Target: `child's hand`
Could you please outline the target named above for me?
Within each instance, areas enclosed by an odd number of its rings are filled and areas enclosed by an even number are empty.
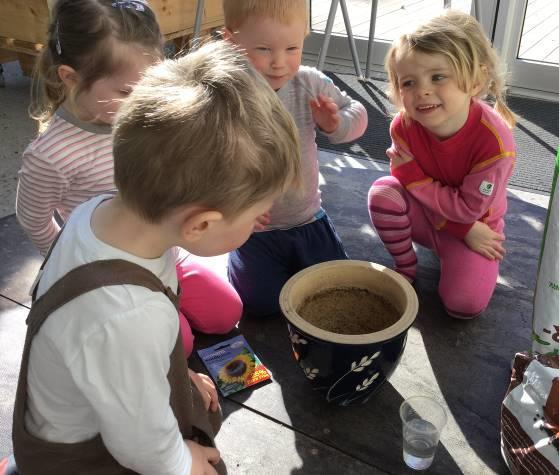
[[[501,243],[505,240],[505,236],[492,230],[488,225],[477,220],[476,222],[464,238],[464,241],[470,249],[476,252],[490,260],[502,260],[506,252]]]
[[[338,127],[340,123],[340,118],[338,114],[338,106],[332,99],[326,96],[319,94],[316,99],[312,99],[310,102],[310,106],[312,111],[312,115],[314,120],[321,130],[326,133],[333,133]]]
[[[396,168],[409,162],[413,160],[413,157],[412,157],[402,150],[398,151],[391,147],[392,148],[387,149],[386,153],[391,162],[391,167]]]
[[[189,368],[189,374],[192,381],[195,385],[199,391],[203,399],[204,405],[207,410],[211,410],[213,412],[217,411],[219,405],[219,401],[217,391],[215,386],[211,378],[206,375],[202,373],[196,373]]]
[[[262,231],[266,229],[266,227],[270,222],[270,214],[271,213],[267,212],[256,218],[256,222],[254,226],[254,230],[257,231]]]
[[[219,462],[220,458],[220,453],[216,448],[210,447],[205,447],[192,440],[186,440],[185,442],[191,454],[192,460],[192,464],[190,474],[193,475],[217,475],[217,472],[213,466]]]

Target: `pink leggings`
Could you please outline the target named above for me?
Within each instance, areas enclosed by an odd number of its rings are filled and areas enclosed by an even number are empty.
[[[192,353],[194,336],[191,329],[210,334],[224,334],[232,330],[241,318],[243,307],[240,297],[226,279],[221,277],[209,268],[187,256],[177,263],[176,270],[181,289],[180,304],[180,326],[185,353],[188,357]]]
[[[394,259],[396,270],[413,283],[416,274],[417,260],[411,241],[416,242],[434,251],[440,259],[440,268],[439,295],[447,312],[457,318],[473,318],[479,315],[487,306],[495,288],[499,270],[499,261],[492,261],[471,250],[464,242],[445,232],[438,232],[428,220],[420,203],[409,194],[395,177],[387,176],[375,181],[369,191],[368,203],[371,220],[385,246]]]

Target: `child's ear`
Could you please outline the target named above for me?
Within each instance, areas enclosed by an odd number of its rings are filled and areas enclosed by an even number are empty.
[[[485,65],[481,65],[480,69],[480,73],[478,76],[478,80],[473,85],[469,94],[473,97],[477,96],[482,90],[484,86],[483,85],[487,82],[488,70],[486,66]]]
[[[182,239],[189,243],[194,243],[201,240],[205,236],[207,231],[216,223],[223,220],[223,215],[220,211],[211,210],[209,211],[205,211],[197,212],[187,217],[182,221],[181,234]]]
[[[78,83],[79,78],[77,72],[71,67],[67,65],[59,65],[57,72],[60,79],[68,88],[74,88]]]
[[[479,83],[475,83],[477,84],[474,84],[470,92],[470,96],[473,97],[477,97],[480,93],[482,90],[482,85]]]
[[[233,34],[228,28],[224,27],[221,31],[222,38],[227,41],[234,42],[233,38]]]

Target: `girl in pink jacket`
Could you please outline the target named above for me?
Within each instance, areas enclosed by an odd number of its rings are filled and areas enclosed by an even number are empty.
[[[411,281],[415,280],[417,259],[411,242],[416,242],[433,250],[439,257],[441,267],[439,293],[447,313],[453,317],[467,319],[477,317],[487,306],[496,285],[500,262],[504,255],[504,216],[507,208],[506,187],[514,166],[516,151],[511,129],[515,124],[514,116],[504,103],[504,81],[498,57],[475,18],[461,12],[447,11],[411,33],[401,36],[389,50],[385,65],[390,81],[392,101],[402,109],[393,120],[390,129],[392,145],[387,154],[391,162],[391,176],[380,178],[370,187],[368,204],[371,219],[381,239],[394,259],[396,270]],[[494,108],[481,100],[490,95],[495,101]]]

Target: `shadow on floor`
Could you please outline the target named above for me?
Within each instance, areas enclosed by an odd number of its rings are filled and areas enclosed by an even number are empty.
[[[468,322],[453,320],[446,315],[437,293],[439,275],[437,258],[427,249],[418,247],[419,270],[416,285],[420,303],[419,314],[409,338],[406,353],[399,368],[391,379],[401,393],[408,387],[411,393],[438,393],[446,402],[454,420],[453,436],[470,446],[480,468],[484,467],[499,473],[506,472],[500,454],[500,405],[510,378],[510,364],[515,352],[529,349],[530,341],[532,302],[538,255],[546,212],[541,203],[547,201],[542,196],[535,204],[516,196],[523,193],[512,191],[509,195],[506,235],[507,256],[501,267],[500,278],[490,306],[480,319]],[[391,266],[391,258],[370,226],[365,197],[372,181],[383,174],[360,169],[338,169],[321,167],[326,183],[322,188],[325,205],[352,258],[368,260]],[[449,451],[454,455],[464,455],[462,451],[450,446]],[[461,469],[465,466],[462,458]]]
[[[559,143],[559,130],[557,126],[557,118],[559,114],[559,103],[523,97],[509,97],[508,102],[510,107],[517,116],[519,122],[513,132],[517,147],[517,164],[509,185],[523,189],[548,193],[550,192],[553,173],[554,159]],[[360,81],[356,76],[349,74],[327,73],[337,86],[348,93],[352,98],[361,102],[367,110],[369,121],[365,134],[355,142],[348,144],[330,144],[325,136],[317,133],[317,142],[321,148],[341,153],[351,153],[363,158],[388,161],[384,151],[391,145],[389,127],[391,116],[395,109],[388,99],[386,93],[388,82],[379,80]]]
[[[6,297],[23,304],[28,305],[30,302],[29,290],[43,259],[34,246],[27,237],[17,221],[15,215],[11,215],[0,219],[0,252],[2,264],[2,270],[0,273],[0,294]]]
[[[500,280],[490,307],[484,316],[473,322],[454,321],[445,315],[437,295],[438,262],[431,252],[418,248],[420,267],[417,286],[420,303],[419,317],[408,333],[408,342],[400,364],[390,379],[366,405],[346,408],[328,405],[320,394],[314,392],[292,357],[286,325],[280,317],[264,320],[242,319],[240,329],[256,352],[273,373],[273,383],[238,393],[224,402],[226,418],[220,441],[225,460],[241,470],[248,468],[254,473],[339,473],[342,466],[347,474],[407,473],[402,458],[401,431],[398,408],[402,400],[414,394],[432,394],[446,403],[451,416],[441,439],[441,445],[429,473],[506,473],[499,451],[499,408],[510,377],[510,362],[515,352],[525,350],[530,345],[531,304],[538,254],[545,215],[544,198],[511,190],[507,220],[508,254],[502,266]],[[322,163],[321,172],[325,181],[323,188],[324,204],[345,244],[351,257],[391,265],[391,260],[370,225],[366,203],[366,195],[371,182],[385,173],[364,168],[341,168]],[[26,301],[29,285],[41,260],[19,229],[14,216],[0,220],[0,239],[3,262],[0,294],[20,302]],[[219,338],[198,335],[197,346],[207,346]],[[260,465],[254,454],[265,457],[267,465]],[[26,310],[21,306],[18,314],[26,315]]]

